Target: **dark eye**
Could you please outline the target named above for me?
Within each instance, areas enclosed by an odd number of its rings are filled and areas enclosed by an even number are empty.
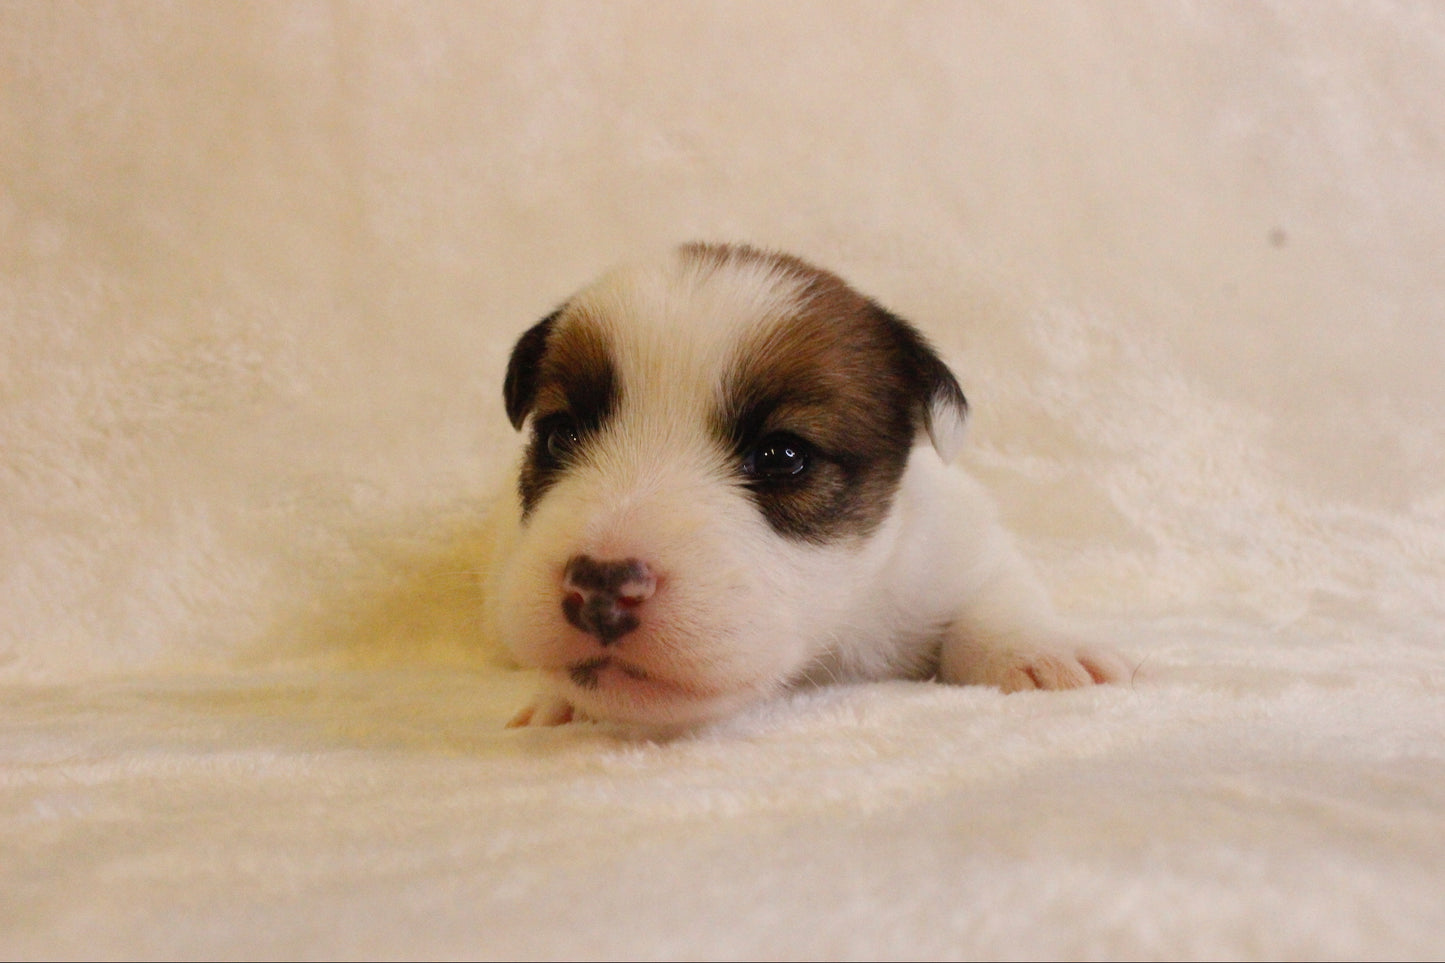
[[[777,481],[801,475],[809,466],[811,455],[809,447],[802,439],[788,433],[776,433],[764,437],[743,456],[742,470],[749,478],[762,481]]]
[[[561,461],[567,458],[576,448],[580,440],[579,431],[576,424],[571,418],[564,415],[556,415],[548,418],[539,423],[536,430],[541,446],[551,459]]]

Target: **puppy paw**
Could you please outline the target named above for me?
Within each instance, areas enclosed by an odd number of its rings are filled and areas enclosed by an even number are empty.
[[[536,700],[515,714],[506,724],[506,728],[517,728],[531,726],[557,726],[569,723],[578,717],[573,706],[564,700],[549,696],[539,696]]]
[[[1085,687],[1090,685],[1123,682],[1130,673],[1123,660],[1108,650],[1090,647],[1080,647],[1075,649],[1055,651],[1046,650],[1013,654],[1001,667],[1000,677],[995,684],[1006,693],[1031,690],[1060,690]]]
[[[993,686],[1007,693],[1034,690],[1062,690],[1127,681],[1130,676],[1130,667],[1119,655],[1105,648],[1089,645],[1075,645],[1066,647],[1045,647],[996,651],[965,661],[945,681]]]

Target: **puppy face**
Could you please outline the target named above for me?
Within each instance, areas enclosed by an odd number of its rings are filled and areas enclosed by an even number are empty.
[[[966,408],[956,381],[914,330],[827,273],[796,259],[746,248],[696,245],[682,248],[661,265],[614,271],[525,333],[513,351],[505,385],[507,413],[529,435],[518,476],[516,538],[493,579],[493,603],[498,632],[519,663],[542,670],[555,695],[593,717],[662,725],[688,725],[721,716],[796,679],[855,626],[887,552],[895,493],[919,435],[927,431],[945,457],[956,446]]]

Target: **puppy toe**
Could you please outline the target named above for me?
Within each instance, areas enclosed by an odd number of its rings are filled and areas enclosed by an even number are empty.
[[[972,681],[995,685],[1006,693],[1036,690],[1056,691],[1120,682],[1128,678],[1129,670],[1123,660],[1108,650],[1081,646],[1077,649],[1014,651],[995,658]]]
[[[1131,675],[1131,668],[1125,660],[1115,653],[1106,649],[1087,647],[1076,651],[1075,657],[1088,674],[1093,684],[1112,684],[1125,682]]]
[[[1066,654],[1049,652],[1020,654],[1018,662],[1010,667],[1000,686],[1005,692],[1036,690],[1060,690],[1083,687],[1093,682],[1091,675],[1080,662]]]
[[[1120,657],[1104,648],[1081,647],[1073,651],[1037,653],[1031,656],[1022,668],[1038,690],[1060,690],[1123,682],[1128,676],[1128,668]]]
[[[542,726],[547,727],[563,725],[573,721],[575,712],[573,706],[565,701],[550,697],[539,697],[536,701],[524,707],[508,721],[505,728],[517,728],[531,726]]]

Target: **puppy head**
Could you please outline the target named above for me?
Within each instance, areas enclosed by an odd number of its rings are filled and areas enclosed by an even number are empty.
[[[660,264],[618,270],[585,289],[522,336],[512,354],[504,389],[508,416],[529,434],[518,477],[519,527],[515,544],[493,580],[497,630],[520,664],[540,669],[556,694],[591,716],[657,725],[687,725],[717,718],[794,680],[850,630],[877,574],[896,490],[918,437],[926,434],[943,457],[950,458],[960,442],[967,405],[955,379],[915,330],[826,272],[793,258],[743,247],[690,245]]]

